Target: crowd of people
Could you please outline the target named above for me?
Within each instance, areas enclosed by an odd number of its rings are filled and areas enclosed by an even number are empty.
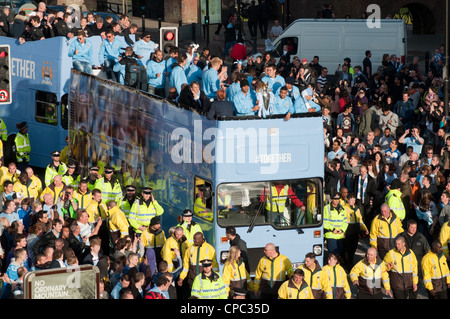
[[[323,222],[327,252],[326,265],[319,265],[313,253],[307,254],[301,268],[293,269],[289,260],[271,243],[267,243],[253,280],[249,275],[245,244],[232,227],[225,231],[231,247],[221,274],[213,246],[206,242],[201,228],[192,221],[192,212],[188,207],[183,213],[182,222],[164,234],[159,217],[165,212],[148,187],[138,197],[134,185],[121,185],[112,167],[106,167],[100,176],[98,167],[92,166],[87,177],[77,176],[75,164],[60,160],[61,152],[53,152],[43,185],[28,165],[29,155],[26,123],[18,124],[20,134],[16,141],[17,161],[2,167],[0,180],[3,211],[0,215],[2,247],[3,298],[21,297],[23,278],[27,271],[87,264],[96,265],[100,270],[102,298],[140,298],[155,299],[218,298],[351,299],[350,283],[358,286],[358,298],[382,298],[386,295],[399,299],[416,298],[419,281],[425,286],[429,298],[446,299],[450,280],[448,266],[450,231],[450,126],[445,117],[443,77],[444,53],[443,46],[434,50],[425,74],[417,57],[403,65],[393,51],[385,54],[378,69],[373,69],[370,50],[354,65],[347,57],[333,74],[320,63],[320,56],[308,57],[291,56],[287,45],[278,61],[267,51],[254,58],[246,57],[238,31],[223,52],[192,44],[184,50],[172,46],[166,58],[147,32],[131,44],[127,35],[136,33],[137,26],[131,25],[126,14],[116,24],[91,15],[83,16],[81,29],[68,29],[65,12],[48,12],[40,4],[21,32],[16,18],[4,35],[17,37],[22,42],[56,36],[73,37],[68,54],[73,57],[73,68],[91,74],[94,68],[101,68],[109,79],[142,89],[204,113],[211,119],[223,116],[256,116],[283,115],[287,121],[293,113],[322,113],[324,132],[325,204]],[[90,35],[100,35],[102,39],[98,66],[93,65]],[[370,245],[363,260],[353,263],[357,244],[365,236]],[[223,62],[229,48],[234,60],[230,71]],[[239,22],[233,13],[224,28],[236,28]],[[270,95],[269,104],[264,98],[264,91]]]

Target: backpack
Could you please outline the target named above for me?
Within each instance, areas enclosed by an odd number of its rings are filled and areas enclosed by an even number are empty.
[[[127,61],[125,68],[125,75],[124,84],[131,87],[136,87],[138,84],[140,76],[140,66],[135,59],[132,61]]]

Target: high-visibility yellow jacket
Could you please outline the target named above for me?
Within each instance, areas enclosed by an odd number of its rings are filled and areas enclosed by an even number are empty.
[[[352,282],[357,281],[359,282],[358,288],[360,292],[371,295],[376,295],[383,292],[381,287],[382,283],[385,289],[386,290],[391,290],[390,285],[389,276],[386,264],[378,258],[377,262],[371,264],[366,257],[357,263],[350,271],[350,279]]]
[[[31,175],[31,180],[35,183],[38,190],[40,196],[40,192],[41,193],[43,189],[42,188],[42,182],[40,178],[38,176],[34,175],[32,177]]]
[[[449,220],[442,225],[440,232],[439,239],[440,243],[441,242],[443,250],[445,256],[449,256],[450,235],[450,227]]]
[[[191,296],[193,296],[199,299],[228,299],[228,293],[225,285],[221,277],[217,272],[213,272],[210,277],[206,277],[203,272],[197,275],[193,281],[191,292]]]
[[[96,180],[94,188],[101,190],[102,194],[102,202],[106,204],[110,201],[112,200],[116,202],[119,207],[121,206],[122,196],[123,198],[122,189],[120,183],[118,179],[113,178],[111,182],[105,179],[107,178],[103,177],[101,178]]]
[[[227,291],[228,295],[232,296],[232,291],[236,288],[240,288],[252,290],[253,286],[250,275],[246,269],[245,263],[243,261],[239,261],[234,260],[233,262],[226,262],[224,266],[222,274],[222,278],[226,286]]]
[[[192,221],[191,224],[189,224],[185,221],[177,225],[177,227],[179,226],[183,228],[184,234],[184,235],[186,238],[188,245],[193,245],[193,239],[194,235],[198,232],[201,232],[203,235],[203,232],[199,224],[196,223]]]
[[[405,217],[405,208],[403,203],[401,199],[401,195],[402,195],[401,191],[397,190],[393,189],[395,190],[390,190],[386,195],[385,200],[386,198],[386,203],[388,204],[390,209],[395,213],[400,220],[403,220]]]
[[[132,202],[125,196],[122,200],[121,203],[121,209],[124,213],[127,218],[129,218],[129,215],[132,205],[134,202],[139,200],[139,197],[135,197],[135,200]]]
[[[346,202],[343,206],[345,209],[347,216],[348,225],[349,224],[359,224],[361,232],[362,231],[368,231],[368,230],[365,224],[364,224],[360,210],[357,206],[352,207],[352,206],[347,203]]]
[[[12,182],[13,184],[17,181],[19,180],[19,174],[17,171],[13,174],[10,173],[9,170],[6,170],[2,175],[0,179],[0,191],[3,192],[4,190],[4,182],[8,180]]]
[[[62,174],[62,181],[68,186],[70,185],[74,187],[78,187],[78,185],[80,181],[80,175],[69,175],[67,171],[63,176]]]
[[[115,206],[109,210],[109,227],[111,232],[114,232],[119,231],[120,233],[120,238],[124,237],[129,234],[129,225],[127,220],[124,214],[120,209],[119,207]]]
[[[31,197],[35,199],[39,199],[39,196],[40,190],[37,185],[33,180],[29,179],[27,185],[23,184],[20,180],[18,180],[14,183],[13,190],[15,193],[19,193],[24,197]]]
[[[402,232],[403,232],[401,221],[395,214],[390,213],[390,217],[386,219],[380,213],[373,219],[370,230],[370,245],[375,248],[387,251],[393,248],[393,242],[396,236]]]
[[[53,178],[57,175],[63,175],[65,174],[67,170],[67,165],[62,162],[60,162],[60,165],[56,168],[52,161],[46,168],[44,182],[46,186],[53,182]]]
[[[285,256],[279,253],[275,258],[271,259],[266,256],[262,257],[259,262],[255,272],[254,285],[254,290],[257,291],[266,292],[276,294],[279,288],[284,281],[292,276],[294,271],[292,267],[291,261]]]
[[[73,194],[73,198],[77,200],[78,202],[78,208],[81,209],[86,209],[91,201],[92,201],[92,194],[90,190],[88,188],[87,191],[85,193],[81,193],[79,189],[77,189]]]
[[[418,265],[416,257],[414,253],[411,249],[406,248],[405,252],[401,252],[394,248],[389,251],[384,258],[384,262],[388,265],[390,281],[390,284],[393,290],[399,290],[412,289],[414,284],[418,284]],[[393,264],[393,268],[389,268],[389,264]]]
[[[184,280],[189,274],[188,281],[191,284],[196,276],[200,274],[203,268],[201,265],[200,261],[207,259],[212,260],[213,271],[219,272],[219,268],[218,264],[216,260],[216,252],[213,246],[206,242],[205,241],[202,245],[198,246],[193,245],[188,248],[185,252],[183,258],[183,269],[180,274],[180,278]]]
[[[344,234],[348,227],[348,223],[346,210],[340,205],[334,207],[330,204],[324,207],[323,223],[324,233],[324,237],[328,239],[342,239],[344,236]],[[342,233],[338,234],[334,234],[332,230],[342,230]]]
[[[159,204],[156,200],[152,202],[150,201],[148,205],[141,199],[134,202],[129,214],[128,219],[130,225],[136,233],[143,233],[138,227],[143,226],[148,227],[152,218],[156,216],[161,216],[164,212],[164,210]]]
[[[322,283],[323,289],[325,293],[327,299],[350,299],[351,295],[350,287],[347,279],[347,275],[343,267],[338,264],[334,266],[326,265],[322,268],[320,276],[320,280]]]
[[[142,239],[142,243],[145,248],[152,248],[156,250],[156,249],[160,249],[163,247],[166,240],[165,233],[161,228],[156,234],[148,230],[148,228],[142,233],[141,237]]]
[[[174,262],[177,262],[177,258],[173,249],[177,248],[180,252],[181,256],[185,256],[184,255],[189,246],[186,241],[187,240],[180,239],[178,242],[175,238],[173,234],[172,236],[168,237],[164,244],[161,251],[161,255],[162,259],[166,261],[168,264],[168,272],[172,272],[176,269],[175,268]]]
[[[446,290],[450,282],[450,277],[448,264],[445,256],[443,253],[439,255],[430,251],[422,258],[421,265],[424,285],[427,290],[433,290],[439,292]]]
[[[58,199],[61,197],[61,194],[65,189],[66,186],[63,182],[61,187],[56,187],[54,183],[52,182],[43,190],[40,196],[40,200],[43,201],[44,199],[44,195],[48,193],[52,195],[55,204],[56,204]]]
[[[310,269],[310,268],[303,264],[298,268],[303,270],[305,275],[304,280],[312,290],[314,297],[314,299],[325,299],[325,293],[323,290],[322,281],[321,283],[320,277],[322,270],[322,269],[316,259],[314,269]]]
[[[8,133],[6,125],[4,121],[2,120],[4,119],[0,119],[0,135],[1,139],[5,142],[7,141]]]
[[[87,207],[86,210],[89,216],[89,222],[96,222],[99,216],[103,221],[107,220],[109,214],[108,211],[106,204],[102,203],[99,203],[93,200],[92,200]]]
[[[279,213],[283,213],[285,209],[286,202],[288,198],[289,190],[289,186],[285,185],[278,194],[276,186],[272,186],[271,189],[271,196],[267,196],[266,206],[266,210]]]
[[[28,162],[30,161],[30,157],[29,155],[31,151],[31,146],[28,133],[24,134],[20,133],[17,133],[15,139],[16,154],[16,158],[17,162],[24,162],[24,161]]]
[[[286,281],[279,287],[278,294],[279,299],[314,299],[314,297],[311,289],[308,285],[303,279],[302,283],[298,286],[293,280],[294,279],[290,279]]]

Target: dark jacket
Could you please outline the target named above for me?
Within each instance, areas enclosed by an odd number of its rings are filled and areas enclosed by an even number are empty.
[[[207,116],[207,118],[211,120],[216,119],[223,116],[228,117],[234,116],[233,105],[233,103],[228,101],[214,101],[212,104]]]
[[[250,273],[250,269],[248,257],[247,252],[247,246],[245,241],[241,239],[240,235],[236,233],[236,237],[232,240],[229,241],[230,245],[230,247],[235,246],[239,248],[241,252],[241,256],[242,260],[245,264],[245,266],[248,272]]]
[[[53,230],[43,235],[40,240],[36,242],[36,243],[33,247],[33,251],[35,256],[36,256],[43,251],[46,247],[50,246],[51,247],[55,247],[55,241],[57,238],[54,234]]]
[[[397,237],[401,236],[405,238],[407,247],[408,248],[412,250],[416,256],[417,261],[419,266],[424,255],[429,251],[430,247],[428,242],[424,235],[417,231],[412,237],[407,231],[403,231],[405,232],[400,233]]]
[[[366,190],[366,195],[362,204],[365,205],[369,204],[371,199],[375,196],[377,187],[376,185],[376,181],[372,176],[368,175],[368,180]],[[359,175],[357,179],[356,177],[353,182],[353,190],[356,195],[360,192],[360,188],[359,190],[358,187]]]
[[[86,246],[84,242],[81,241],[77,238],[71,233],[70,234],[68,238],[69,246],[71,248],[72,248],[75,254],[79,261],[80,263],[82,260],[82,254]]]

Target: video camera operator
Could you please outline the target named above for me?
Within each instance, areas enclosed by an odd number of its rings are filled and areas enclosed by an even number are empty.
[[[126,47],[124,53],[119,56],[118,61],[114,66],[113,71],[118,73],[119,77],[118,82],[127,86],[135,88],[146,91],[148,86],[147,81],[147,76],[145,67],[141,63],[137,56],[134,52],[132,47]]]

